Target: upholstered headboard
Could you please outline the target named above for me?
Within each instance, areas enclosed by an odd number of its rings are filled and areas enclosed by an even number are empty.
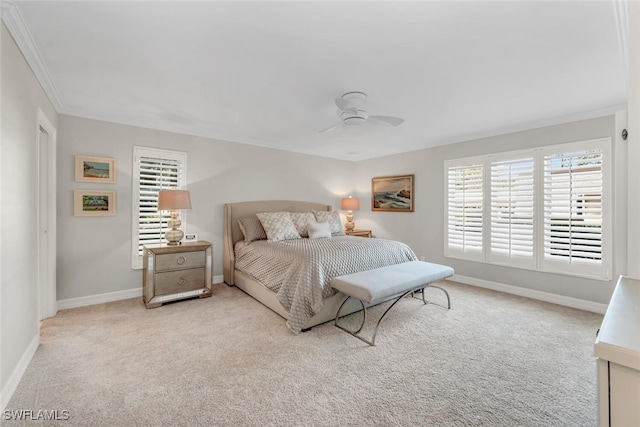
[[[299,212],[309,212],[313,210],[320,211],[332,211],[331,205],[310,202],[278,200],[268,200],[266,201],[253,201],[224,204],[224,248],[223,259],[224,281],[229,285],[235,285],[234,274],[235,263],[234,252],[234,244],[244,238],[238,224],[238,219],[249,217],[260,212],[276,212],[280,211]]]

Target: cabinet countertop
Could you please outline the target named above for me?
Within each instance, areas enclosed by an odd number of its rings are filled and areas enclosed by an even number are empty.
[[[607,310],[595,343],[595,356],[633,369],[640,370],[640,281],[626,277],[620,276]]]

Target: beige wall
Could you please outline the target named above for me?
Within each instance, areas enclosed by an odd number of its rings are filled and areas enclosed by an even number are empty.
[[[197,233],[199,239],[212,241],[214,258],[213,276],[222,275],[223,203],[250,200],[283,199],[314,201],[330,204],[338,208],[340,197],[349,192],[354,163],[210,139],[61,115],[58,133],[58,296],[58,300],[62,300],[141,288],[141,270],[131,270],[132,188],[132,161],[133,145],[184,151],[188,153],[188,174],[187,185],[191,195],[193,209],[188,212],[186,232]],[[78,188],[111,189],[117,192],[117,214],[113,217],[73,217],[73,190]],[[118,163],[117,184],[101,185],[74,182],[74,158],[75,154],[115,157]]]
[[[1,91],[2,103],[1,120],[0,181],[2,202],[0,206],[1,218],[1,236],[0,243],[2,259],[0,295],[0,386],[3,392],[3,401],[7,395],[7,386],[27,349],[38,335],[38,311],[36,251],[37,244],[36,217],[37,202],[36,145],[38,110],[42,110],[51,123],[56,127],[58,116],[15,43],[3,24],[1,30]]]
[[[624,182],[627,176],[619,176],[625,168],[625,145],[616,138],[614,115],[601,118],[542,128],[444,146],[360,162],[356,164],[355,181],[363,209],[357,212],[357,227],[371,228],[378,237],[397,239],[409,244],[419,256],[425,256],[428,261],[450,265],[456,270],[455,274],[604,304],[609,300],[615,281],[605,282],[498,266],[444,257],[444,160],[451,159],[604,137],[611,137],[614,141],[615,170],[619,181]],[[415,187],[416,197],[414,213],[400,213],[372,212],[369,205],[371,177],[415,173]],[[615,261],[613,278],[625,271],[626,246],[620,239],[614,239]],[[623,185],[619,185],[616,194],[616,213],[625,209]],[[615,221],[615,236],[626,236],[626,217],[621,221]]]

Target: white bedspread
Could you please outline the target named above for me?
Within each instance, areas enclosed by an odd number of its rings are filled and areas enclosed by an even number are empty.
[[[296,239],[277,242],[255,241],[247,245],[242,242],[236,245],[235,268],[243,272],[275,292],[279,301],[290,315],[287,325],[293,332],[298,333],[301,329],[323,306],[323,299],[336,293],[329,284],[333,277],[410,261],[418,259],[407,245],[395,241],[348,236],[337,236],[329,239]]]

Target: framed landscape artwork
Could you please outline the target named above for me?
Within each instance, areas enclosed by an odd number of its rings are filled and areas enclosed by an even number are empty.
[[[75,181],[80,182],[111,183],[116,183],[116,159],[99,157],[76,155],[75,158]]]
[[[405,212],[414,212],[414,175],[401,175],[399,176],[378,177],[372,178],[372,211]]]
[[[89,190],[74,190],[74,216],[111,216],[115,215],[116,203],[115,191]]]

